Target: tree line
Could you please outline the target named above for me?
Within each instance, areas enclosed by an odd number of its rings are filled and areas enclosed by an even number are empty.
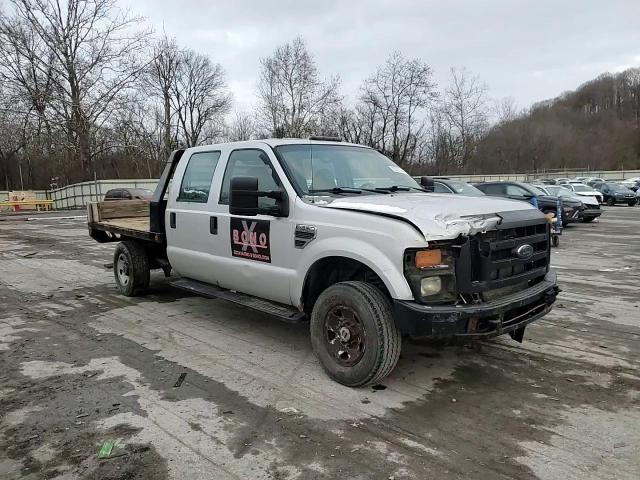
[[[208,143],[276,137],[306,137],[313,134],[336,135],[347,141],[372,146],[414,174],[482,173],[582,166],[597,168],[637,165],[640,149],[639,70],[604,76],[552,101],[519,112],[512,99],[492,100],[486,85],[465,68],[451,68],[446,86],[436,85],[431,67],[424,61],[395,52],[388,56],[374,72],[363,80],[354,101],[345,101],[339,76],[323,76],[302,37],[294,38],[258,62],[255,110],[249,112],[235,110],[224,67],[206,55],[180,46],[175,39],[159,36],[146,28],[142,19],[119,9],[115,0],[8,0],[6,11],[0,11],[0,189],[50,188],[95,178],[157,177],[170,150]]]

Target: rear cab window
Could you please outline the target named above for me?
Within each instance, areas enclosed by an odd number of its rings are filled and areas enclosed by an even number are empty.
[[[176,201],[181,202],[207,203],[212,185],[213,176],[221,154],[221,151],[210,151],[206,152],[199,152],[193,153],[189,159],[183,175],[179,192]]]

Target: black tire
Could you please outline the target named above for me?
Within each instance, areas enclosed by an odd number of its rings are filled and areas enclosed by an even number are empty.
[[[592,222],[595,218],[596,217],[589,217],[585,218],[582,218],[582,222],[584,223],[588,223]]]
[[[560,243],[560,240],[558,235],[552,235],[551,239],[553,248],[554,247],[558,247]]]
[[[113,268],[115,280],[118,290],[124,295],[130,297],[136,296],[142,293],[148,288],[150,279],[150,271],[148,255],[146,251],[140,243],[133,241],[124,241],[117,244],[114,252],[113,263]]]
[[[628,201],[628,206],[632,207],[636,205],[637,202],[635,201],[630,201],[629,203]]]
[[[401,349],[401,335],[394,321],[390,300],[379,289],[368,283],[356,281],[336,283],[326,289],[319,297],[313,308],[310,324],[310,332],[313,349],[324,370],[333,380],[350,387],[355,387],[378,383],[392,372],[398,361]],[[337,318],[336,312],[341,312],[342,320],[348,317],[347,311],[357,322],[357,330],[364,331],[364,338],[360,342],[361,348],[353,348],[357,358],[354,364],[348,364],[354,359],[339,358],[341,354],[330,351],[346,347],[335,331],[326,324]],[[352,332],[348,326],[347,339],[357,338],[358,331]],[[333,343],[329,338],[333,333]],[[343,332],[344,326],[338,330]]]
[[[614,206],[615,204],[615,200],[612,198],[610,198],[606,200],[606,204],[609,206]]]

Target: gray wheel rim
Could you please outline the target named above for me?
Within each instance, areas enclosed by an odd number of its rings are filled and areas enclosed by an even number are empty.
[[[130,280],[129,263],[124,253],[121,253],[118,257],[116,267],[116,271],[119,281],[121,285],[126,286],[129,284]]]
[[[338,364],[344,367],[351,367],[357,364],[361,360],[364,355],[366,342],[366,331],[363,323],[353,309],[342,305],[333,308],[326,315],[324,321],[324,334],[325,346],[328,352]]]

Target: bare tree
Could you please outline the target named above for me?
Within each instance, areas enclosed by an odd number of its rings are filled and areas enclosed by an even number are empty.
[[[228,141],[245,141],[254,138],[257,134],[257,127],[255,119],[250,113],[242,111],[237,111],[234,115],[228,128],[226,137]]]
[[[512,121],[518,117],[519,113],[514,97],[503,97],[503,98],[494,100],[494,109],[496,118],[498,123],[503,123]]]
[[[173,115],[172,106],[172,97],[175,87],[180,61],[181,53],[173,39],[169,39],[165,36],[155,44],[153,52],[153,59],[149,67],[147,78],[147,83],[151,89],[160,99],[162,105],[163,117],[163,133],[162,137],[164,157],[167,158],[175,145],[175,141],[172,126]]]
[[[29,30],[51,55],[34,58],[36,67],[43,75],[51,68],[55,99],[51,104],[58,117],[62,119],[69,141],[84,171],[89,171],[92,159],[92,135],[109,117],[112,104],[121,92],[132,85],[143,68],[138,58],[145,46],[149,32],[134,31],[140,20],[129,16],[118,9],[115,0],[69,0],[65,2],[58,0],[9,0],[15,16],[8,20],[3,19],[3,23],[12,21]]]
[[[208,138],[214,138],[222,133],[222,116],[228,112],[231,104],[231,97],[228,92],[223,68],[218,64],[213,64],[208,57],[198,54],[191,50],[183,50],[180,55],[176,76],[172,89],[172,98],[173,106],[177,114],[181,139],[186,147],[197,145],[204,132]]]
[[[487,87],[477,76],[471,74],[465,68],[459,69],[451,68],[450,73],[450,83],[446,89],[442,106],[444,115],[454,131],[455,139],[454,151],[457,165],[459,169],[468,163],[473,154],[476,143],[486,131],[488,124],[488,108],[486,95]]]
[[[424,125],[422,114],[437,96],[430,66],[417,59],[407,59],[399,52],[393,52],[376,73],[365,81],[362,90],[361,101],[365,107],[360,109],[359,113],[364,115],[368,133],[368,143],[389,155],[396,163],[403,164],[408,162],[411,158]]]
[[[18,112],[23,109],[8,97],[3,90],[0,90],[0,172],[2,173],[4,188],[8,190],[12,189],[12,184],[11,179],[13,171],[19,170],[20,182],[21,189],[23,184],[22,177],[22,172],[18,164],[18,169],[15,168],[15,163],[19,162],[18,153],[25,147],[26,141],[26,130],[25,128],[27,116],[23,113],[21,116]]]
[[[258,84],[259,106],[264,128],[270,130],[272,135],[279,137],[302,137],[312,133],[323,124],[323,117],[329,115],[331,109],[338,107],[340,100],[338,92],[339,78],[333,77],[325,81],[321,80],[317,67],[302,38],[298,37],[291,42],[278,47],[272,56],[261,59],[261,69]]]

